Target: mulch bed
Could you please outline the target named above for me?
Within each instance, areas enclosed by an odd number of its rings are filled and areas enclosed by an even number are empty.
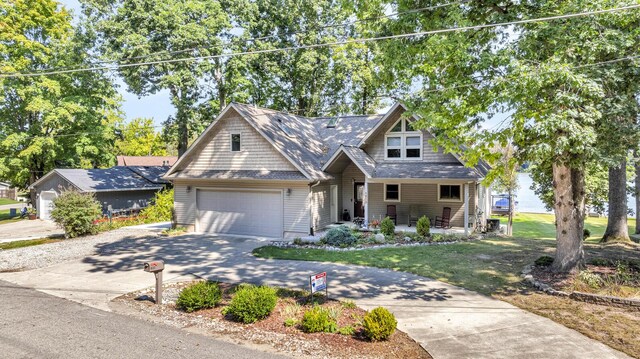
[[[165,284],[163,305],[155,305],[152,300],[154,293],[153,289],[129,293],[113,300],[139,312],[154,316],[165,323],[180,327],[196,327],[203,330],[207,334],[225,338],[248,345],[265,345],[281,353],[304,358],[429,358],[432,357],[416,342],[403,332],[397,330],[387,341],[371,342],[362,337],[358,323],[367,312],[359,308],[351,308],[336,300],[319,298],[316,302],[324,307],[340,308],[341,314],[338,321],[338,328],[351,325],[357,329],[353,336],[329,333],[305,333],[297,326],[288,327],[283,324],[288,317],[285,313],[297,304],[301,306],[301,310],[294,317],[300,321],[305,310],[311,307],[307,299],[299,292],[285,290],[281,292],[277,306],[269,317],[256,323],[248,325],[234,321],[222,314],[222,308],[228,304],[231,298],[228,293],[232,286],[224,283],[219,284],[225,293],[222,302],[215,308],[188,313],[176,308],[175,301],[181,289],[192,282]]]

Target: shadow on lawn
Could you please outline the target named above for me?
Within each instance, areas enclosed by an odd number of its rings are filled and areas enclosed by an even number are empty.
[[[166,264],[166,270],[172,275],[196,275],[210,280],[234,283],[246,282],[286,287],[293,289],[308,289],[310,274],[326,271],[329,279],[329,295],[334,297],[358,299],[383,298],[385,306],[393,306],[393,300],[446,301],[452,297],[451,289],[437,285],[429,285],[432,280],[407,273],[397,272],[381,269],[302,261],[288,261],[256,258],[251,253],[254,248],[269,244],[269,241],[260,241],[252,239],[220,237],[191,234],[173,237],[126,237],[116,242],[97,245],[97,254],[84,259],[83,262],[92,265],[91,272],[101,272],[106,273],[128,271],[142,271],[144,261],[162,259]]]

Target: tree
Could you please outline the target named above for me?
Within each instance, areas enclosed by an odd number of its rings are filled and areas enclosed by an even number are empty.
[[[115,146],[117,155],[136,156],[167,156],[167,149],[161,134],[156,132],[153,125],[153,120],[149,118],[136,118],[125,125],[121,132],[121,137],[115,141]]]
[[[113,123],[119,119],[119,99],[109,78],[103,73],[78,72],[26,77],[10,74],[39,72],[51,68],[64,68],[87,67],[92,65],[87,51],[88,35],[80,29],[73,31],[71,24],[71,18],[67,11],[53,0],[26,0],[24,1],[2,2],[0,9],[0,72],[7,75],[0,78],[0,177],[18,187],[25,188],[55,167],[98,167],[112,164],[115,158],[110,149],[114,142]]]
[[[385,51],[389,57],[382,66],[394,76],[399,76],[419,88],[407,101],[413,112],[421,116],[420,127],[432,129],[436,136],[434,143],[449,152],[459,151],[461,145],[467,147],[461,158],[469,165],[476,164],[479,158],[495,159],[490,152],[490,146],[497,142],[503,145],[511,141],[515,147],[514,157],[521,163],[529,162],[549,170],[548,175],[553,186],[553,200],[557,229],[557,250],[552,269],[559,272],[573,271],[585,265],[582,244],[586,195],[586,175],[589,164],[616,157],[601,143],[619,133],[621,126],[604,127],[608,113],[619,101],[609,101],[611,84],[603,81],[602,71],[629,66],[623,61],[608,61],[635,54],[638,44],[638,12],[624,12],[554,21],[547,21],[454,32],[440,35],[414,37],[403,41],[389,41]],[[456,26],[460,27],[609,8],[620,3],[608,1],[556,1],[518,2],[507,1],[499,4],[483,2],[455,3],[430,10],[409,13],[380,26],[379,33],[394,34]],[[365,5],[367,13],[377,7],[381,12],[389,5],[396,10],[411,9],[413,1],[370,1]],[[484,128],[480,125],[497,112],[512,113],[500,127]],[[594,71],[589,64],[607,61],[599,71]],[[397,56],[401,51],[411,55],[406,57]]]
[[[97,0],[83,0],[84,12],[100,36],[99,48],[106,60],[125,64],[138,61],[149,62],[162,60],[221,55],[224,51],[224,39],[231,28],[231,22],[220,0],[169,0],[165,1],[141,0],[123,0],[108,2]],[[167,126],[174,126],[176,130],[179,156],[186,151],[190,139],[201,132],[204,125],[197,114],[197,106],[204,98],[207,76],[222,70],[219,66],[219,61],[202,59],[151,64],[142,66],[120,67],[119,71],[130,91],[140,96],[157,93],[162,90],[169,90],[172,104],[176,107],[176,114],[167,122]]]
[[[519,187],[518,184],[518,173],[517,171],[519,167],[514,156],[514,147],[509,143],[506,147],[502,147],[495,150],[501,155],[496,165],[502,167],[494,183],[494,189],[500,192],[507,192],[508,196],[509,211],[508,216],[507,235],[511,236],[513,233],[513,216],[515,211],[514,200],[514,196]]]

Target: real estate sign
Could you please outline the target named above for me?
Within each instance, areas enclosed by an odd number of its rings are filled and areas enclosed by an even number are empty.
[[[318,273],[310,276],[310,282],[311,294],[315,293],[319,291],[326,291],[327,289],[327,273],[325,272],[321,272],[323,273]]]

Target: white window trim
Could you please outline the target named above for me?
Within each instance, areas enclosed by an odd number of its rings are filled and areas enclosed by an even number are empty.
[[[401,184],[399,183],[384,183],[383,190],[384,190],[383,194],[384,202],[401,202]],[[397,185],[398,187],[398,199],[387,199],[387,186],[389,185]]]
[[[463,202],[463,185],[461,184],[438,184],[437,201],[440,202],[452,202],[459,203]],[[460,199],[441,199],[441,186],[459,186],[460,188]]]
[[[229,136],[230,142],[230,148],[229,146],[230,152],[242,152],[242,137],[241,133],[230,133],[230,138]],[[233,148],[233,137],[234,135],[238,135],[240,138],[240,148],[238,151],[234,151]]]
[[[392,125],[385,135],[384,142],[384,156],[385,160],[394,161],[423,161],[424,150],[423,135],[422,131],[407,131],[406,126],[408,119],[400,119]],[[419,135],[420,139],[420,144],[417,146],[407,146],[406,141],[407,137],[414,137]],[[406,157],[406,149],[420,149],[420,157]],[[388,146],[388,137],[400,137],[400,146]],[[388,149],[400,149],[400,157],[388,157]],[[390,132],[397,124],[399,120],[402,123],[400,132]]]

